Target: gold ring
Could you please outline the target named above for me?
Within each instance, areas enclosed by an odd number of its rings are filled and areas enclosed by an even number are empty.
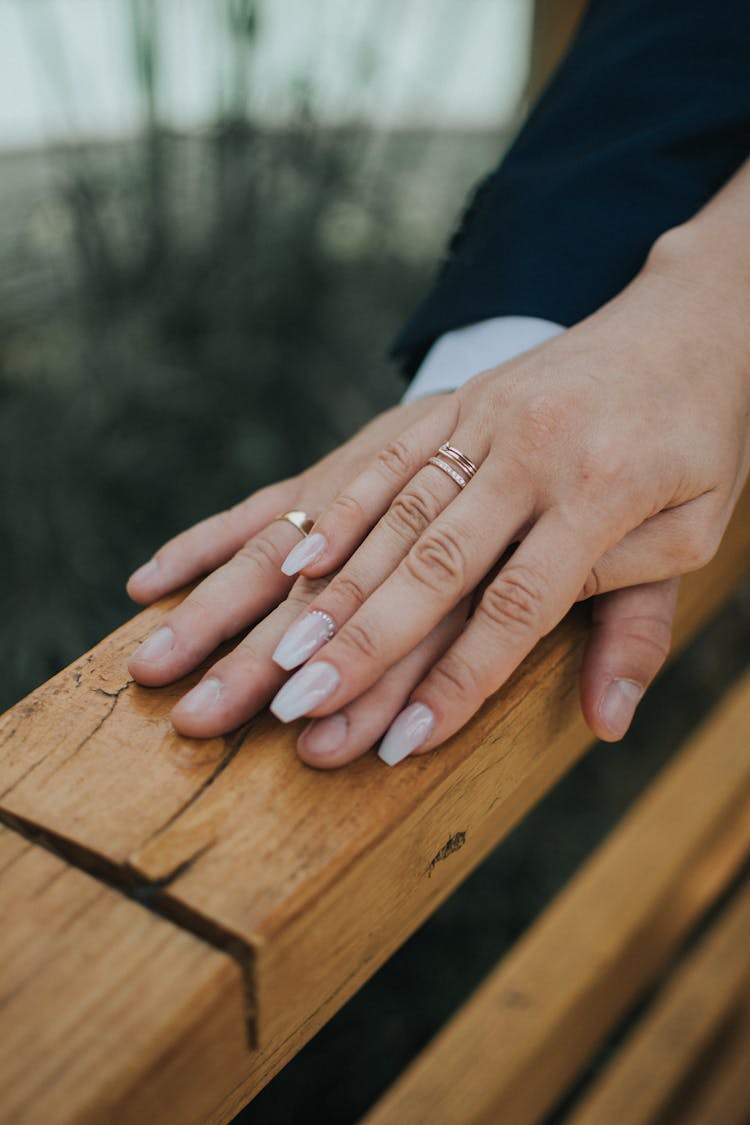
[[[303,536],[307,536],[314,525],[315,520],[302,510],[291,510],[276,516],[273,522],[280,520],[284,520],[292,524],[301,532]]]
[[[446,442],[440,448],[438,452],[443,454],[460,466],[469,479],[474,476],[477,471],[477,467],[473,461],[455,447]]]
[[[434,455],[428,459],[428,464],[434,465],[450,476],[462,490],[478,470],[473,461],[449,443],[444,443]]]

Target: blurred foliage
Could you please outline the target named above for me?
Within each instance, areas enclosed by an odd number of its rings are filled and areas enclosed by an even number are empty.
[[[56,190],[41,206],[62,245],[64,279],[19,312],[0,307],[0,441],[4,455],[0,494],[5,534],[3,588],[11,591],[2,638],[5,667],[0,702],[9,704],[92,644],[130,612],[122,589],[126,576],[166,537],[257,487],[306,466],[401,392],[401,382],[383,361],[387,339],[425,281],[426,268],[403,257],[386,231],[398,180],[367,194],[361,181],[367,134],[318,130],[302,98],[295,126],[277,134],[258,131],[246,111],[240,73],[251,64],[257,14],[254,4],[235,0],[224,9],[237,41],[233,93],[224,115],[207,135],[192,139],[170,136],[159,124],[153,0],[132,0],[133,60],[142,96],[143,133],[129,145],[70,149],[48,154]]]

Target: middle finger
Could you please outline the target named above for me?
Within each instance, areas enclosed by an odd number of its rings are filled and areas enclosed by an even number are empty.
[[[271,709],[284,722],[303,715],[322,716],[340,708],[372,685],[384,671],[416,646],[459,601],[477,585],[527,523],[532,512],[529,485],[512,465],[490,455],[469,485],[422,534],[390,576],[374,591],[325,647],[325,659],[312,659],[287,682],[272,702]],[[313,604],[325,611],[327,590]],[[367,540],[360,550],[367,550]]]

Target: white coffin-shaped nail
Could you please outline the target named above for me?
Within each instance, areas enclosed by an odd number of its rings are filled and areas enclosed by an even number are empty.
[[[271,658],[284,669],[290,670],[303,663],[333,637],[336,626],[330,615],[321,610],[312,610],[292,625],[282,637]]]
[[[321,660],[302,668],[283,685],[270,704],[270,711],[283,722],[289,722],[307,713],[322,702],[333,692],[340,682],[339,671],[331,664]]]
[[[432,711],[424,704],[416,702],[406,707],[396,718],[385,735],[378,751],[378,757],[388,765],[395,765],[424,743],[434,727],[435,717]]]
[[[281,565],[281,569],[284,574],[291,576],[297,573],[306,566],[312,563],[322,555],[328,546],[327,541],[323,533],[315,532],[308,535],[293,547]]]

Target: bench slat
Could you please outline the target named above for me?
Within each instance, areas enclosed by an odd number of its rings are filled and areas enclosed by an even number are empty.
[[[535,1122],[555,1104],[603,1038],[657,974],[686,933],[727,884],[750,851],[750,674],[744,677],[571,882],[467,1002],[366,1117],[367,1125],[506,1121],[518,1125]]]
[[[703,1089],[695,1091],[689,1105],[688,1104],[673,1125],[747,1125],[750,1118],[750,996],[748,996],[744,1012],[733,1025],[731,1041],[713,1066]]]
[[[750,977],[750,882],[745,884],[704,937],[695,951],[677,968],[652,1006],[567,1120],[567,1125],[659,1125],[699,1063],[704,1060],[722,1031],[731,1033],[731,1018],[744,1010]],[[746,1070],[750,1071],[750,1058],[745,1059]],[[745,1102],[744,1111],[750,1112],[750,1103]],[[703,1119],[713,1125],[713,1117]]]

